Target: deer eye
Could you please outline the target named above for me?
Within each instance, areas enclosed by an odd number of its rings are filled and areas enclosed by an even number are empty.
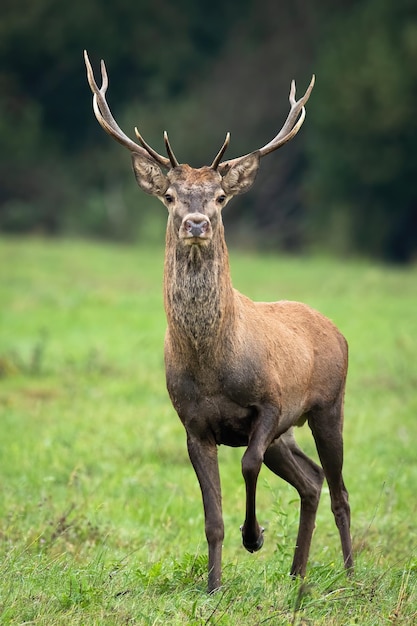
[[[171,204],[173,201],[173,196],[170,194],[165,194],[165,201],[169,204]]]
[[[223,194],[219,196],[218,196],[216,200],[218,202],[216,203],[223,204],[225,202],[226,198],[227,197]]]

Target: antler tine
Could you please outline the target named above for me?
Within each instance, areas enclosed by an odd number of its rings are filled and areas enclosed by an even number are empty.
[[[230,132],[227,132],[224,142],[218,153],[214,159],[211,165],[211,169],[216,170],[218,167],[222,157],[224,154],[229,144],[230,140]]]
[[[87,76],[90,87],[93,93],[93,110],[98,121],[105,131],[107,132],[123,145],[133,150],[139,148],[120,128],[114,119],[106,100],[105,95],[108,85],[108,77],[104,61],[101,59],[101,64],[102,84],[100,89],[97,85],[89,58],[86,50],[84,50],[84,57],[87,69]]]
[[[167,153],[169,157],[169,159],[173,168],[177,167],[179,164],[178,160],[177,160],[173,151],[170,144],[167,131],[164,131],[164,140],[166,147]]]
[[[104,60],[102,59],[101,58],[100,66],[102,77],[102,85],[101,90],[103,91],[103,95],[107,90],[108,86],[108,76]],[[92,74],[92,69],[90,64],[91,72]]]
[[[163,160],[163,165],[168,168],[175,167],[170,159],[163,157],[152,148],[144,139],[139,131],[137,127],[134,128],[136,136],[147,153],[151,156],[157,161],[161,163],[161,160]]]
[[[298,101],[295,99],[296,87],[293,79],[290,88],[289,99],[291,106],[290,111],[282,128],[276,136],[269,142],[261,148],[243,156],[217,164],[217,167],[230,166],[245,158],[250,154],[257,153],[262,157],[274,151],[282,146],[293,138],[297,134],[303,123],[305,118],[305,107],[315,83],[315,76],[313,75],[309,85],[304,95]]]
[[[107,103],[105,95],[108,87],[108,77],[104,61],[101,59],[101,64],[102,84],[100,89],[95,80],[91,64],[86,50],[84,50],[84,56],[87,72],[87,76],[90,87],[93,94],[93,109],[97,120],[104,130],[121,144],[128,148],[132,152],[136,152],[144,154],[149,157],[150,156],[162,166],[169,169],[172,165],[170,159],[160,155],[147,144],[143,141],[141,141],[143,148],[130,139],[120,128],[115,120]]]
[[[315,75],[313,75],[309,85],[304,95],[297,101],[295,98],[296,88],[294,79],[293,81],[292,79],[289,97],[291,108],[286,120],[282,128],[274,138],[259,150],[261,157],[277,149],[292,139],[297,134],[303,123],[305,118],[305,105],[309,98],[315,82]]]

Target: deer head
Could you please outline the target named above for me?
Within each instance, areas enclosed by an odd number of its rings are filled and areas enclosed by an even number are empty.
[[[114,119],[106,100],[105,96],[108,85],[108,78],[104,61],[101,61],[102,85],[99,89],[95,80],[92,68],[86,51],[84,52],[88,81],[93,94],[93,110],[98,121],[104,130],[131,152],[134,173],[138,184],[146,193],[156,196],[167,208],[178,239],[185,245],[195,244],[205,246],[212,238],[217,224],[221,222],[221,211],[233,196],[248,191],[255,180],[261,158],[281,147],[296,135],[305,119],[305,105],[308,100],[314,85],[314,75],[303,97],[295,100],[295,82],[292,80],[289,98],[291,108],[283,127],[273,139],[262,147],[248,154],[231,160],[221,161],[230,141],[230,133],[228,133],[222,146],[211,165],[196,169],[184,164],[179,163],[172,149],[166,131],[164,137],[168,158],[159,154],[144,140],[136,127],[135,132],[140,145],[129,138],[120,128]]]

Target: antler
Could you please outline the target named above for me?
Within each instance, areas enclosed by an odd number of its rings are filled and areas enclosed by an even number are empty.
[[[135,129],[136,134],[141,144],[141,146],[130,139],[120,128],[114,119],[106,100],[105,96],[108,85],[108,77],[104,61],[101,60],[102,85],[100,89],[95,80],[91,64],[86,50],[84,50],[84,57],[87,70],[87,76],[90,87],[93,94],[93,110],[98,121],[104,130],[121,144],[128,148],[131,152],[135,152],[149,157],[150,156],[160,165],[165,168],[174,168],[179,164],[170,146],[167,134],[165,131],[164,136],[169,158],[162,156],[146,143],[136,128]]]
[[[305,105],[309,98],[315,82],[315,76],[313,75],[310,83],[303,97],[297,101],[295,98],[296,89],[294,80],[292,80],[290,90],[289,99],[291,106],[290,111],[283,126],[277,135],[269,142],[261,148],[241,157],[223,162],[219,163],[221,157],[226,149],[228,141],[226,141],[213,163],[212,168],[216,170],[218,166],[228,165],[229,166],[248,156],[256,152],[262,157],[274,151],[282,146],[293,138],[297,134],[303,123],[305,118]]]
[[[108,77],[104,61],[101,61],[102,84],[100,89],[95,80],[91,64],[86,50],[84,50],[84,57],[87,70],[87,77],[93,96],[93,109],[98,122],[106,132],[132,152],[136,152],[152,158],[161,166],[169,169],[177,167],[179,163],[171,147],[166,130],[163,135],[168,155],[168,158],[157,153],[143,138],[135,126],[135,133],[141,145],[134,142],[121,130],[114,118],[107,103],[105,95],[108,87]],[[261,148],[241,157],[222,162],[220,161],[229,144],[231,133],[227,133],[224,143],[210,166],[214,170],[224,166],[229,167],[247,156],[256,152],[262,157],[279,148],[295,136],[303,124],[305,117],[305,105],[309,98],[315,82],[315,76],[313,75],[310,83],[303,97],[296,101],[295,97],[296,89],[294,79],[291,83],[289,98],[291,108],[283,127],[273,139]]]
[[[216,170],[219,164],[221,159],[229,144],[230,140],[230,132],[227,132],[224,143],[213,161],[210,167],[215,170]]]

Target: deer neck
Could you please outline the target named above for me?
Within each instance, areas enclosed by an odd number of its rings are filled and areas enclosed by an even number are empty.
[[[233,290],[230,275],[228,253],[223,232],[217,233],[207,246],[196,245],[186,246],[181,242],[173,241],[173,235],[167,230],[164,276],[164,289],[165,305],[170,339],[183,354],[189,353],[191,358],[206,358],[217,353],[221,346],[226,344],[227,335],[233,322]]]

